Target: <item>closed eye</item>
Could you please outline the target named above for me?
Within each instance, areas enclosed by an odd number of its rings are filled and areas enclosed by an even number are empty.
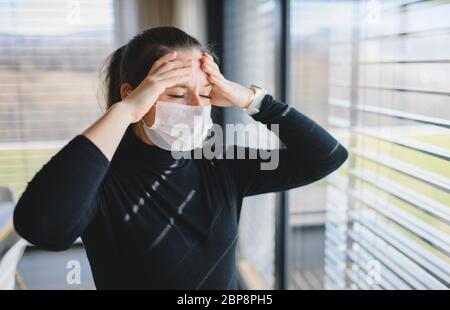
[[[183,95],[169,95],[170,97],[177,98],[184,98],[187,96]],[[207,98],[207,99],[211,99],[211,96],[204,95],[200,95],[200,97]]]

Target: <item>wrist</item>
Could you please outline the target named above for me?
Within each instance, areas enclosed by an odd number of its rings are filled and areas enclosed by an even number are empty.
[[[112,105],[108,111],[108,113],[110,113],[117,116],[120,121],[123,121],[124,125],[128,125],[137,121],[139,121],[135,119],[137,118],[134,112],[133,111],[133,105],[132,103],[125,100],[121,101],[116,103],[117,104]]]

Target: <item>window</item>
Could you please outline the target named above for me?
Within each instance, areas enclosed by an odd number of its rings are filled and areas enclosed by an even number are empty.
[[[225,1],[225,11],[224,16],[225,24],[224,75],[229,79],[245,85],[256,84],[264,87],[274,94],[275,90],[275,54],[276,50],[275,43],[275,0],[246,1],[238,0]],[[242,207],[239,246],[239,267],[248,275],[253,275],[251,280],[258,288],[274,288],[274,271],[275,197],[274,193],[246,198]],[[232,112],[228,111],[225,115],[225,122],[241,122],[245,123],[254,121],[248,116],[236,109]],[[253,146],[250,140],[248,146]]]
[[[288,102],[325,127],[350,151],[350,157],[340,169],[322,181],[288,192],[287,204],[289,212],[287,243],[287,263],[288,287],[299,289],[347,289],[437,289],[450,287],[450,109],[450,19],[450,3],[446,1],[379,0],[349,1],[278,0],[258,2],[250,8],[246,1],[225,1],[225,65],[230,78],[242,83],[265,83],[278,72],[287,72],[289,83]],[[244,212],[240,248],[241,254],[258,269],[258,274],[267,276],[274,271],[265,254],[275,250],[274,222],[252,219],[247,221]],[[289,44],[287,68],[278,68],[275,58],[281,48],[273,43],[283,29],[275,26],[287,22],[271,11],[263,20],[271,25],[261,24],[261,7],[265,6],[288,4]],[[256,196],[258,206],[242,208],[249,214],[261,215],[275,205],[275,201]],[[261,241],[261,227],[268,223],[265,237],[274,239]],[[229,114],[230,119],[242,120],[241,114]]]
[[[33,175],[56,151],[95,120],[101,113],[101,100],[98,100],[96,86],[99,79],[99,70],[106,57],[113,48],[113,9],[112,0],[88,1],[57,1],[14,0],[0,2],[0,83],[2,91],[0,95],[0,186],[10,186],[17,199]]]
[[[332,12],[343,12],[330,21],[329,68],[329,124],[337,134],[349,137],[350,159],[346,168],[330,177],[327,202],[326,257],[326,288],[395,289],[440,289],[449,287],[450,273],[450,243],[449,148],[449,90],[450,73],[448,49],[449,45],[449,23],[450,3],[440,1],[364,1],[360,3],[352,2],[331,4]]]
[[[291,48],[290,53],[290,79],[291,83],[290,96],[291,103],[300,111],[326,128],[328,124],[328,99],[329,51],[330,31],[328,24],[332,11],[329,1],[291,1],[289,15],[291,20],[290,33]],[[309,185],[289,191],[289,249],[289,275],[288,284],[291,289],[324,289],[324,264],[326,205],[327,184],[325,179]],[[341,143],[346,144],[342,137],[335,135]]]

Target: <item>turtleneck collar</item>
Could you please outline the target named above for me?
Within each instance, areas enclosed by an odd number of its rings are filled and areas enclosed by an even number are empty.
[[[187,159],[183,158],[179,159],[175,159],[170,151],[160,148],[155,145],[148,144],[141,140],[136,134],[133,129],[133,125],[130,125],[127,129],[115,155],[114,159],[121,161],[125,160],[124,164],[131,165],[138,165],[144,170],[148,169],[155,170],[177,169],[183,167],[186,163]]]

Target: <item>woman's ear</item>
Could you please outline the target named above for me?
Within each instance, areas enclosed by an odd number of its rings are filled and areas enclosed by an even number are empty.
[[[121,100],[125,99],[133,90],[133,87],[128,83],[122,83],[120,87],[120,90]]]

